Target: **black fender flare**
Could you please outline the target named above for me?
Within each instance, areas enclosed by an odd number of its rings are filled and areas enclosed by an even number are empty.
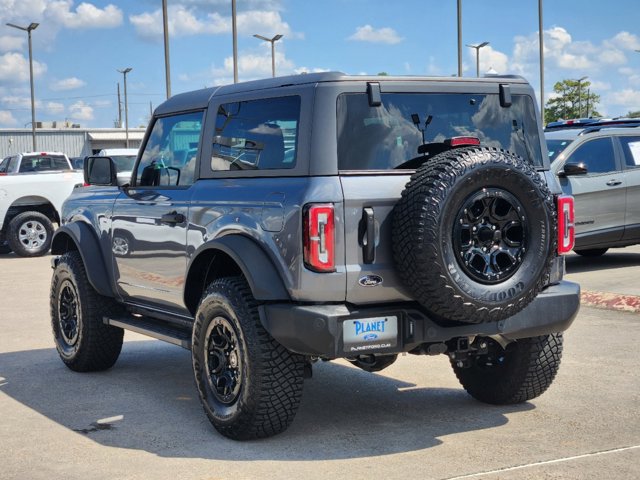
[[[91,226],[82,222],[74,222],[65,225],[58,228],[53,237],[51,251],[52,255],[61,255],[70,250],[77,250],[80,254],[86,271],[87,277],[92,287],[101,295],[111,297],[115,297],[109,275],[103,255],[99,240],[96,235]],[[71,247],[70,242],[75,243],[75,248]]]
[[[264,250],[256,242],[245,236],[238,234],[229,234],[206,243],[195,252],[189,264],[188,272],[191,272],[192,266],[201,253],[212,250],[218,250],[229,256],[239,267],[247,281],[256,300],[267,301],[290,301],[290,296],[277,269]]]

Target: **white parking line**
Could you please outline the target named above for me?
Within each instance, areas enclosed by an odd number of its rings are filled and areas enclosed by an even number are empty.
[[[565,462],[603,455],[622,452],[640,448],[640,444],[634,446],[630,446],[584,454],[569,457],[565,457],[552,460],[536,462],[528,464],[502,468],[494,470],[475,473],[454,477],[450,477],[444,480],[458,480],[481,477],[498,473],[503,473],[533,467]]]

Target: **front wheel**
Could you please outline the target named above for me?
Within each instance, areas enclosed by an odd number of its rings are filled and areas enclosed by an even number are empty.
[[[61,256],[53,273],[50,296],[51,319],[55,345],[61,359],[71,370],[82,372],[105,370],[114,365],[121,351],[123,340],[123,329],[103,324],[102,316],[108,313],[113,314],[119,312],[120,306],[112,299],[99,295],[89,283],[81,256],[77,251],[71,251]]]
[[[554,380],[560,364],[564,337],[559,333],[536,337],[521,339],[511,343],[504,348],[494,340],[487,337],[488,349],[486,354],[478,355],[471,359],[471,366],[459,366],[455,360],[451,361],[454,372],[461,384],[472,397],[486,403],[500,405],[521,403],[537,397],[544,393]]]
[[[272,338],[263,328],[259,318],[257,304],[246,281],[242,277],[219,278],[211,283],[202,298],[196,316],[192,339],[192,355],[195,380],[204,410],[211,423],[223,435],[234,440],[243,440],[267,437],[284,431],[293,420],[300,402],[303,384],[305,357],[290,352]]]

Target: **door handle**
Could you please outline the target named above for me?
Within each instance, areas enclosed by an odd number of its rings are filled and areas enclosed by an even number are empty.
[[[622,182],[616,179],[609,180],[611,181],[606,182],[606,185],[611,186],[616,186],[621,184]]]
[[[363,262],[366,264],[372,264],[375,260],[375,220],[373,207],[364,207],[360,226],[361,234],[360,236],[363,253]]]
[[[186,217],[182,214],[175,211],[169,213],[162,215],[160,219],[162,223],[173,224],[180,224],[184,222]]]

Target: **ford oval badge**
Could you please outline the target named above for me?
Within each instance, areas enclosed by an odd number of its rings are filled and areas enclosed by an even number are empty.
[[[359,283],[361,286],[368,287],[374,287],[379,285],[383,283],[383,279],[381,276],[377,275],[368,275],[364,276],[359,279]]]

